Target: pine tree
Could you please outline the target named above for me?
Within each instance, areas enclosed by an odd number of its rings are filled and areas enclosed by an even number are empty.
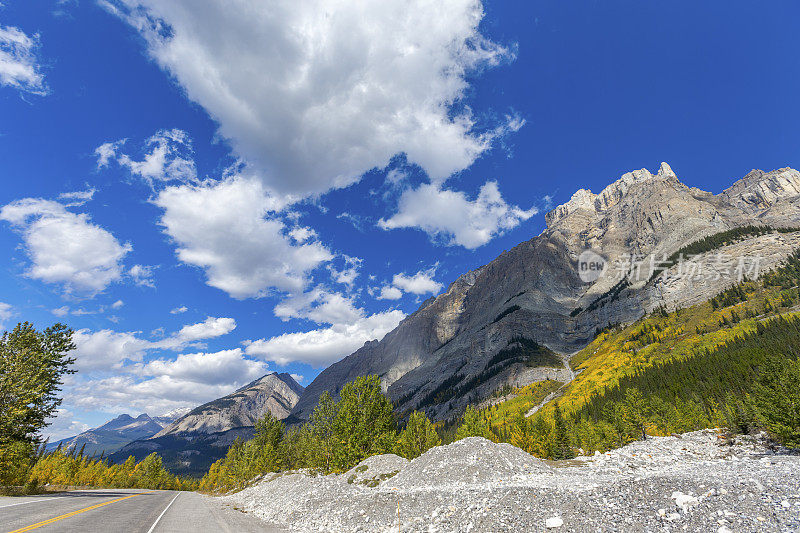
[[[767,363],[761,373],[755,385],[752,397],[757,413],[758,418],[773,438],[788,448],[800,448],[800,360],[778,362],[772,361]]]
[[[72,342],[72,330],[61,324],[57,324],[40,332],[36,331],[31,323],[25,322],[19,324],[10,332],[5,332],[0,339],[0,485],[11,484],[21,484],[27,470],[35,459],[35,447],[40,441],[39,431],[45,427],[47,419],[53,415],[61,402],[59,394],[63,375],[75,372],[70,367],[75,360],[66,356],[75,346]]]
[[[571,446],[567,422],[564,418],[558,403],[556,402],[554,406],[554,421],[552,447],[552,459],[570,459],[575,457],[575,453]]]
[[[480,411],[470,405],[468,405],[463,416],[463,420],[456,433],[456,440],[460,440],[469,437],[478,437],[491,438],[491,435],[488,424]]]

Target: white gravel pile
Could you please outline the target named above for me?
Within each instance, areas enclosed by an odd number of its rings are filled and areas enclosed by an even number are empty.
[[[725,532],[800,531],[800,456],[772,452],[756,439],[740,439],[731,446],[722,444],[715,431],[700,431],[677,437],[651,438],[608,453],[561,462],[541,461],[510,445],[493,443],[476,437],[434,449],[410,462],[393,455],[372,457],[344,475],[315,476],[306,473],[283,475],[224,498],[227,503],[292,531],[398,532],[398,503],[400,532],[593,531],[696,531]]]
[[[545,476],[553,474],[553,470],[543,462],[520,449],[508,444],[496,444],[486,439],[472,436],[449,445],[433,448],[413,461],[396,476],[386,482],[383,488],[398,489],[402,491],[427,490],[482,485],[487,483],[520,480],[533,475]],[[426,479],[425,483],[419,482]]]

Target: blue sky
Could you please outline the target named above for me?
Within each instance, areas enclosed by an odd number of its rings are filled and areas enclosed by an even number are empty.
[[[683,182],[717,193],[750,170],[798,166],[800,62],[795,38],[800,9],[796,2],[487,1],[405,2],[255,2],[122,0],[8,1],[0,9],[0,243],[6,249],[0,273],[0,317],[5,328],[26,319],[42,327],[61,320],[76,330],[78,374],[69,378],[62,410],[49,432],[60,438],[124,412],[158,414],[218,397],[270,370],[294,372],[306,386],[321,369],[389,329],[460,275],[543,231],[544,213],[582,187],[597,191],[627,171],[668,161]]]

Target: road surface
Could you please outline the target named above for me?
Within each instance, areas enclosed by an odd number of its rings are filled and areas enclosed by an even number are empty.
[[[256,518],[221,504],[214,498],[191,492],[153,491],[130,489],[104,489],[73,491],[34,496],[14,497],[0,497],[0,533],[34,531],[38,533],[67,532],[98,533],[120,532],[162,533],[249,532],[284,533],[282,529],[270,526]]]

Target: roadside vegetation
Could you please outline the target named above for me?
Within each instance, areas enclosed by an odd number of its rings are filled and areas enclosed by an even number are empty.
[[[242,489],[265,475],[299,469],[321,473],[344,473],[370,456],[391,452],[412,460],[432,447],[475,436],[512,444],[540,458],[567,459],[581,453],[609,450],[639,439],[712,427],[726,428],[728,434],[766,431],[777,444],[800,449],[800,314],[795,312],[800,300],[800,255],[794,254],[784,265],[757,280],[740,283],[701,305],[669,312],[662,308],[626,327],[609,327],[570,360],[577,377],[568,384],[547,380],[517,389],[505,387],[493,397],[508,399],[481,409],[470,405],[460,417],[434,424],[420,410],[409,413],[399,422],[377,376],[362,376],[344,386],[336,400],[325,392],[307,423],[289,428],[269,414],[257,422],[255,436],[247,441],[237,440],[200,480],[175,477],[164,468],[161,458],[154,452],[138,463],[131,456],[122,464],[109,464],[108,459],[85,457],[82,451],[59,449],[48,454],[39,436],[46,420],[60,404],[58,394],[63,376],[71,372],[71,330],[58,324],[39,333],[25,322],[0,339],[0,485],[26,487],[30,492],[44,485],[196,490],[218,493]],[[533,341],[519,337],[488,366],[514,361],[538,365],[555,363],[556,355]],[[444,387],[435,393],[444,397],[454,393]],[[454,381],[449,388],[464,386]]]
[[[262,474],[303,468],[323,473],[345,472],[372,455],[394,453],[412,459],[442,442],[430,420],[422,412],[412,412],[403,428],[398,428],[390,400],[382,394],[379,376],[364,376],[346,384],[342,390],[338,401],[334,401],[327,392],[322,395],[308,422],[300,427],[285,428],[283,423],[268,414],[257,424],[255,437],[247,442],[237,441],[230,447],[226,456],[213,464],[200,483],[201,490],[216,492],[242,489]]]

